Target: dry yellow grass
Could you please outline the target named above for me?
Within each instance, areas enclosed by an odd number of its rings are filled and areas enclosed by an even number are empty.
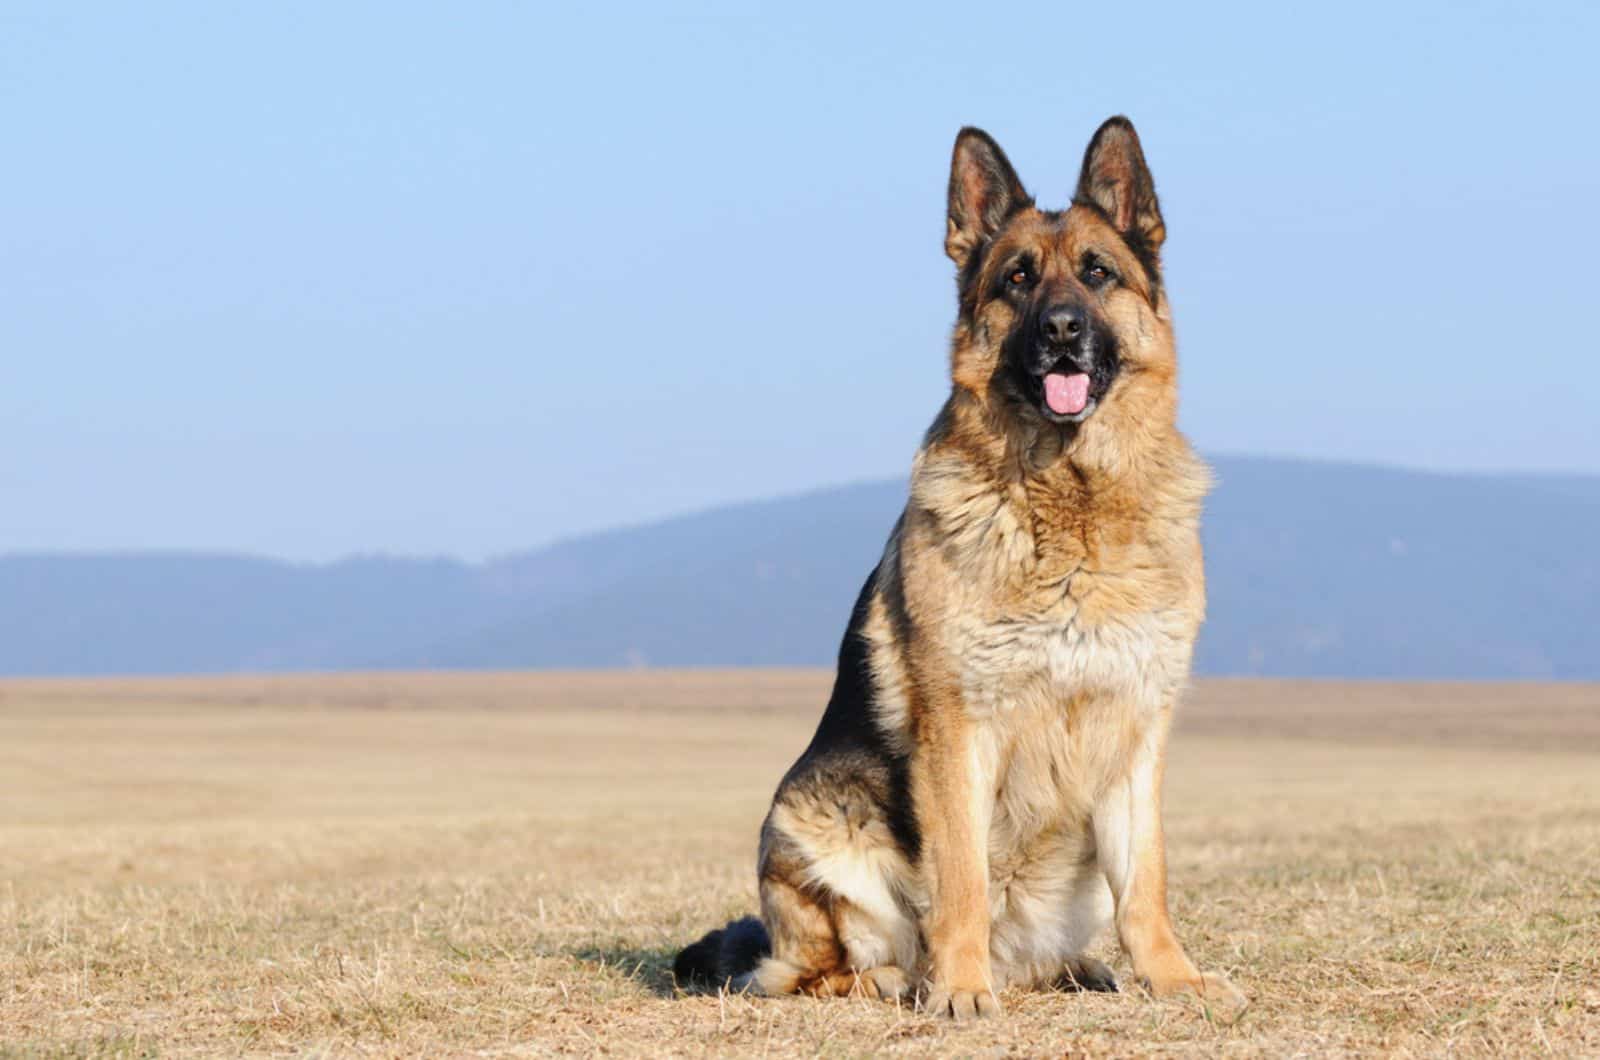
[[[411,675],[90,682],[0,681],[0,1053],[25,1055],[450,1054],[1093,1055],[1600,1054],[1600,689],[1580,686],[1406,686],[1228,681],[1200,684],[1175,740],[1168,796],[1175,916],[1198,961],[1228,972],[1254,1001],[1237,1025],[1215,1027],[1192,1009],[1135,995],[1010,994],[1003,1019],[958,1028],[874,1002],[675,995],[668,970],[674,948],[720,920],[754,908],[754,836],[773,784],[810,733],[828,676],[796,671],[579,675]]]

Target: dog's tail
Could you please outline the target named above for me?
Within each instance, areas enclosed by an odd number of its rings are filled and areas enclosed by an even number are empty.
[[[674,960],[673,973],[679,984],[684,986],[719,987],[730,984],[734,989],[744,989],[758,966],[771,952],[770,938],[761,920],[754,916],[746,916],[710,933],[681,951]]]

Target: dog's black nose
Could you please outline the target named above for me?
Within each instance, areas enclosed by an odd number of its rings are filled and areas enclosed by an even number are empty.
[[[1043,335],[1047,342],[1056,346],[1065,346],[1075,341],[1083,329],[1082,313],[1075,306],[1056,306],[1044,312],[1041,323]]]

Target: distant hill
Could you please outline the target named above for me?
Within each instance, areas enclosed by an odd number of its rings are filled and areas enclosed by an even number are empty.
[[[644,526],[603,532],[482,564],[374,557],[305,566],[247,557],[182,553],[0,556],[0,673],[13,675],[325,670],[389,667],[473,668],[807,664],[830,663],[852,602],[904,500],[903,482],[864,484],[721,508]],[[1227,457],[1214,460],[1219,480],[1204,519],[1211,606],[1197,656],[1201,673],[1347,677],[1600,679],[1600,477],[1458,476],[1299,461]]]

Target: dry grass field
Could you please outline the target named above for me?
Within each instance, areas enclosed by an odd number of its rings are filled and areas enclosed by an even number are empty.
[[[1198,961],[1231,974],[1253,1003],[1234,1025],[1213,1025],[1196,1009],[1139,995],[1009,994],[1001,1020],[956,1027],[876,1002],[678,995],[669,976],[674,947],[753,905],[755,833],[776,778],[810,735],[828,675],[777,671],[566,675],[386,675],[0,684],[0,1055],[866,1055],[1600,1055],[1600,688],[1577,686],[1426,686],[1225,681],[1201,683],[1190,697],[1174,744],[1168,807],[1175,918]]]

